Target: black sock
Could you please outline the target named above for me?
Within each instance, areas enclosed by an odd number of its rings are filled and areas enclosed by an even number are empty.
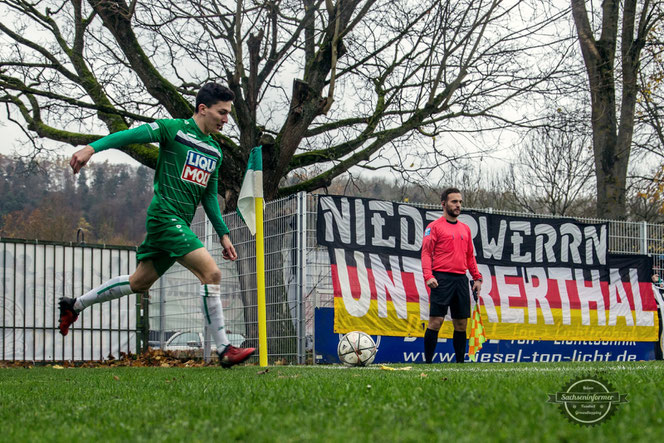
[[[453,334],[453,346],[455,351],[456,357],[456,363],[464,363],[466,344],[466,331],[459,331],[455,330]]]
[[[433,359],[438,338],[438,331],[427,328],[425,332],[424,339],[424,351],[425,359],[426,363],[431,363]]]

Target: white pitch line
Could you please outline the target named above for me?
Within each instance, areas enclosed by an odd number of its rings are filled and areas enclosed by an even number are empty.
[[[458,368],[454,367],[450,368],[434,368],[428,369],[435,372],[446,372],[450,371],[455,372],[531,372],[568,372],[576,370],[585,371],[637,371],[655,368],[655,369],[664,370],[664,366],[654,366],[650,367],[646,366],[637,366],[629,367],[622,365],[620,366],[596,367],[534,367],[492,368]],[[427,369],[422,369],[426,371]]]
[[[454,367],[456,364],[450,364],[450,367],[440,368],[433,368],[423,364],[414,364],[412,370],[426,372],[511,372],[568,372],[576,370],[581,371],[638,371],[652,369],[664,371],[664,365],[659,365],[645,366],[641,365],[637,366],[628,366],[622,365],[618,366],[596,367],[513,367],[509,368],[505,367],[491,367],[483,368],[473,367],[467,364],[462,367]],[[380,364],[373,364],[367,367],[351,367],[339,365],[318,365],[296,366],[289,366],[295,368],[314,368],[338,370],[350,370],[354,369],[373,370],[380,370]],[[402,366],[398,367],[388,366],[403,372]]]

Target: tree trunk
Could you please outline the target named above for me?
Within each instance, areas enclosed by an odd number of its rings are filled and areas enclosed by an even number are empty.
[[[640,20],[637,27],[637,0],[625,0],[623,7],[621,43],[621,77],[616,71],[615,62],[619,28],[620,4],[619,0],[605,0],[602,4],[602,24],[600,38],[596,40],[588,18],[585,0],[571,0],[572,11],[586,68],[588,73],[592,112],[593,146],[595,160],[597,187],[597,216],[601,218],[618,219],[626,219],[626,180],[634,127],[636,98],[638,92],[637,79],[641,51],[655,20],[655,15],[649,13],[655,7],[649,2],[643,2]],[[622,94],[620,106],[617,106],[615,82],[615,78],[620,78]]]

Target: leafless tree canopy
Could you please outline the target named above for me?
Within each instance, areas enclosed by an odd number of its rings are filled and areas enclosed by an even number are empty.
[[[515,164],[511,167],[508,179],[509,188],[520,206],[532,212],[559,215],[589,215],[580,213],[576,210],[583,197],[587,197],[589,190],[593,189],[592,183],[594,170],[593,165],[592,140],[590,128],[578,125],[564,114],[551,116],[551,124],[532,131],[525,140],[525,148],[519,151]]]
[[[659,160],[655,168],[651,161],[647,169],[642,168],[636,173],[651,173],[660,174],[664,163],[664,27],[658,26],[649,34],[643,51],[644,53],[639,74],[639,94],[637,102],[636,125],[635,132],[640,136],[635,138],[635,146],[638,154],[646,154],[650,157]],[[652,181],[653,176],[649,175],[645,177],[641,177]]]
[[[549,50],[558,43],[553,35],[537,37],[550,23],[567,14],[535,0],[394,1],[390,0],[281,0],[262,1],[174,0],[131,1],[119,0],[1,0],[1,25],[0,96],[12,118],[33,136],[77,145],[87,144],[100,136],[159,118],[188,118],[193,112],[192,99],[199,87],[210,80],[228,84],[237,95],[232,116],[236,124],[231,132],[220,137],[225,152],[220,191],[232,208],[251,147],[260,144],[264,146],[265,190],[267,198],[320,188],[353,167],[388,167],[426,175],[446,160],[449,151],[434,140],[447,132],[530,124],[535,117],[518,112],[520,103],[528,103],[529,94],[548,94],[567,52]],[[143,164],[154,167],[158,150],[152,146],[128,146],[123,150]],[[297,171],[307,171],[298,182],[283,180]]]

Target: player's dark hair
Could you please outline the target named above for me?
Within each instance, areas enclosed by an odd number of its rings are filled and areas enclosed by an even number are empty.
[[[215,83],[207,83],[198,91],[196,98],[196,106],[195,111],[197,114],[200,104],[205,104],[208,108],[219,102],[233,101],[235,98],[235,94],[228,87]]]
[[[443,191],[441,195],[441,202],[446,202],[449,195],[450,194],[455,193],[459,193],[460,195],[461,191],[457,188],[453,187],[449,187],[444,190]]]

